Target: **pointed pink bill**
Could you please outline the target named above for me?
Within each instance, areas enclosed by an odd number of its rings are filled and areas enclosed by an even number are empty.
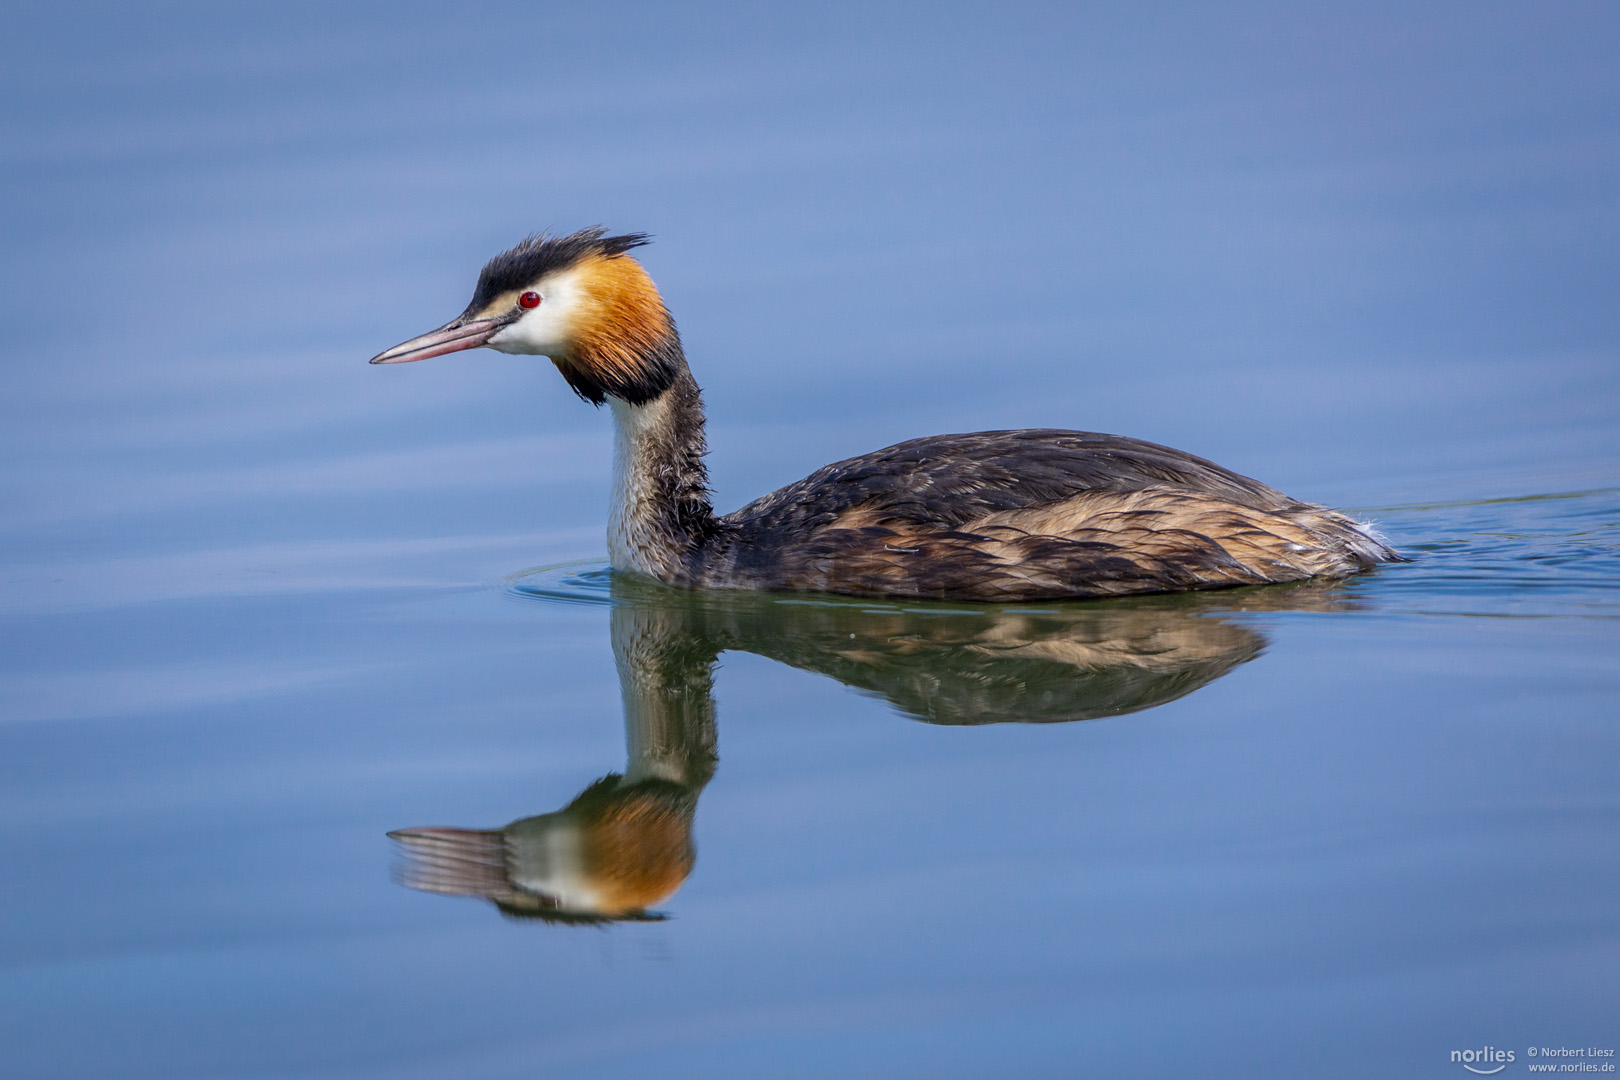
[[[497,332],[509,323],[509,319],[496,318],[466,321],[456,320],[445,326],[384,351],[370,360],[370,364],[389,364],[415,361],[482,346]]]

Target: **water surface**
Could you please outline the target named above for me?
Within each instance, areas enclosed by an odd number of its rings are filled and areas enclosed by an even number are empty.
[[[5,394],[0,399],[0,1046],[9,1076],[207,1077],[1463,1075],[1451,1050],[1532,1045],[1619,1047],[1620,383],[1617,20],[1601,7],[1369,9],[1315,17],[1254,5],[1155,13],[716,9],[351,6],[81,6],[19,10],[0,49]],[[601,570],[610,433],[542,361],[480,353],[379,370],[365,358],[460,311],[481,260],[532,229],[596,223],[659,234],[646,260],[674,310],[710,407],[716,502],[727,510],[834,459],[927,433],[1041,425],[1121,432],[1173,445],[1374,520],[1413,561],[1340,582],[1017,608],[673,593]],[[547,853],[589,841],[612,891]]]

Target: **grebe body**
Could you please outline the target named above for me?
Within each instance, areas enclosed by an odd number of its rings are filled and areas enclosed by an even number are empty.
[[[613,236],[591,228],[565,237],[532,237],[486,264],[467,310],[444,327],[379,354],[371,363],[400,363],[482,346],[505,352],[548,356],[580,398],[611,409],[617,433],[608,539],[611,565],[678,586],[996,601],[1180,591],[1347,575],[1400,557],[1366,528],[1338,511],[1296,500],[1258,482],[1182,451],[1122,436],[1062,430],[1018,430],[927,437],[835,463],[726,515],[715,515],[709,498],[703,404],[672,321],[649,277],[628,251],[647,242],[644,235]]]

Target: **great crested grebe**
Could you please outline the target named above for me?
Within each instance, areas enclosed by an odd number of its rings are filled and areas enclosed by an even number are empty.
[[[677,586],[987,600],[1103,596],[1202,589],[1347,575],[1400,557],[1366,528],[1341,513],[1296,499],[1188,453],[1127,437],[1065,430],[1019,430],[925,437],[833,464],[724,516],[713,513],[707,481],[703,406],[673,321],[649,275],[628,252],[648,241],[646,234],[612,236],[594,227],[561,237],[533,236],[485,264],[468,307],[452,322],[373,357],[371,364],[404,363],[482,346],[508,353],[548,356],[581,399],[611,407],[617,440],[608,539],[611,565]]]

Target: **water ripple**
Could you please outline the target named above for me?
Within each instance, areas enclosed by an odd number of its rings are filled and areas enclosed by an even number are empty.
[[[1389,507],[1371,512],[1393,543],[1413,561],[1383,568],[1344,583],[1338,610],[1495,617],[1575,617],[1620,618],[1620,487],[1578,492],[1543,494],[1511,498]],[[589,560],[517,571],[506,579],[507,588],[518,597],[554,603],[604,605],[615,602],[615,578],[604,560]],[[856,604],[888,611],[917,609],[945,615],[947,605],[780,594],[771,599],[776,604]],[[1202,602],[1219,608],[1272,606],[1252,602],[1289,587],[1263,586],[1204,594]],[[1115,605],[1165,601],[1145,597],[1077,603]],[[620,582],[618,598],[628,598],[623,588],[647,588]]]
[[[1381,525],[1413,562],[1383,569],[1358,583],[1357,594],[1378,608],[1460,615],[1544,617],[1572,616],[1620,618],[1620,489],[1612,489],[1390,508],[1379,514]]]

